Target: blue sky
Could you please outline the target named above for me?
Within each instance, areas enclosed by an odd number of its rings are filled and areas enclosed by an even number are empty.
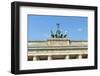
[[[88,38],[88,17],[72,16],[52,16],[36,15],[28,15],[28,41],[37,40],[46,40],[51,37],[50,34],[51,34],[50,31],[53,30],[51,31],[56,31],[57,27],[56,24],[58,23],[60,24],[60,28],[63,32],[63,33],[67,32],[67,37],[71,40],[87,40]]]

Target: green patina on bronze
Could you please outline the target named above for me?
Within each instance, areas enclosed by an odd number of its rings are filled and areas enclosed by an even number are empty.
[[[51,37],[54,38],[66,38],[67,34],[63,34],[63,33],[60,29],[60,24],[57,24],[57,29],[55,33],[51,30]]]

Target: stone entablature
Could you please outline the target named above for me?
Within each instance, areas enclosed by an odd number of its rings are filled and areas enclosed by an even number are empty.
[[[87,41],[71,41],[67,39],[60,39],[56,38],[58,39],[51,38],[53,39],[49,39],[46,41],[39,41],[41,42],[37,41],[28,43],[31,45],[28,45],[28,60],[31,61],[46,60],[52,60],[63,59],[67,60],[65,59],[84,59],[88,58],[88,54],[87,49],[88,51]],[[37,46],[36,44],[37,42]],[[75,44],[76,42],[76,46]],[[57,45],[58,44],[60,45]]]
[[[30,51],[28,52],[28,56],[35,56],[40,55],[38,56],[43,55],[78,55],[87,54],[87,50],[77,50],[79,49],[75,50],[69,50],[65,49],[67,50],[59,50],[61,51],[57,50],[50,50],[46,51],[48,50],[40,51],[42,50],[36,51],[38,50]]]
[[[62,46],[61,44],[66,44],[66,46],[87,46],[88,45],[88,42],[87,41],[71,41],[70,39],[69,41],[67,40],[67,41],[65,41],[66,39],[61,42],[61,41],[57,42],[53,40],[48,41],[48,40],[45,40],[45,41],[30,41],[28,42],[28,47],[48,47],[48,44],[49,46],[52,44],[54,45],[53,43],[55,42],[55,43],[59,43],[60,45],[59,46],[61,45]],[[62,45],[65,46],[65,45]],[[67,41],[68,41],[68,42]],[[67,43],[66,43],[67,42]],[[56,45],[55,45],[56,46]]]
[[[64,49],[71,50],[78,50],[76,49],[81,50],[87,50],[87,46],[80,46],[82,47],[78,46],[77,47],[75,46],[68,46],[64,47],[58,46],[53,46],[49,47],[32,47],[28,48],[29,51],[33,51],[38,50],[36,51],[41,50],[42,51],[49,50],[47,51],[52,50],[66,50]]]

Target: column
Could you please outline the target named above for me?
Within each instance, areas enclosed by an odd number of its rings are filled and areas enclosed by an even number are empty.
[[[37,60],[36,56],[33,56],[33,61],[36,61]]]
[[[82,59],[82,55],[80,54],[78,57],[78,59]]]
[[[65,59],[69,59],[69,55],[66,55]]]
[[[52,60],[50,55],[49,57],[48,55],[48,60]]]

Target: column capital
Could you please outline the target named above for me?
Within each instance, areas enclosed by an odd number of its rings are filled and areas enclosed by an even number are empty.
[[[36,61],[37,60],[36,56],[33,56],[33,61]]]
[[[52,60],[51,56],[49,54],[48,56],[48,60]]]
[[[66,55],[65,59],[69,59],[69,55]]]
[[[82,55],[80,53],[78,56],[78,59],[82,59]]]

